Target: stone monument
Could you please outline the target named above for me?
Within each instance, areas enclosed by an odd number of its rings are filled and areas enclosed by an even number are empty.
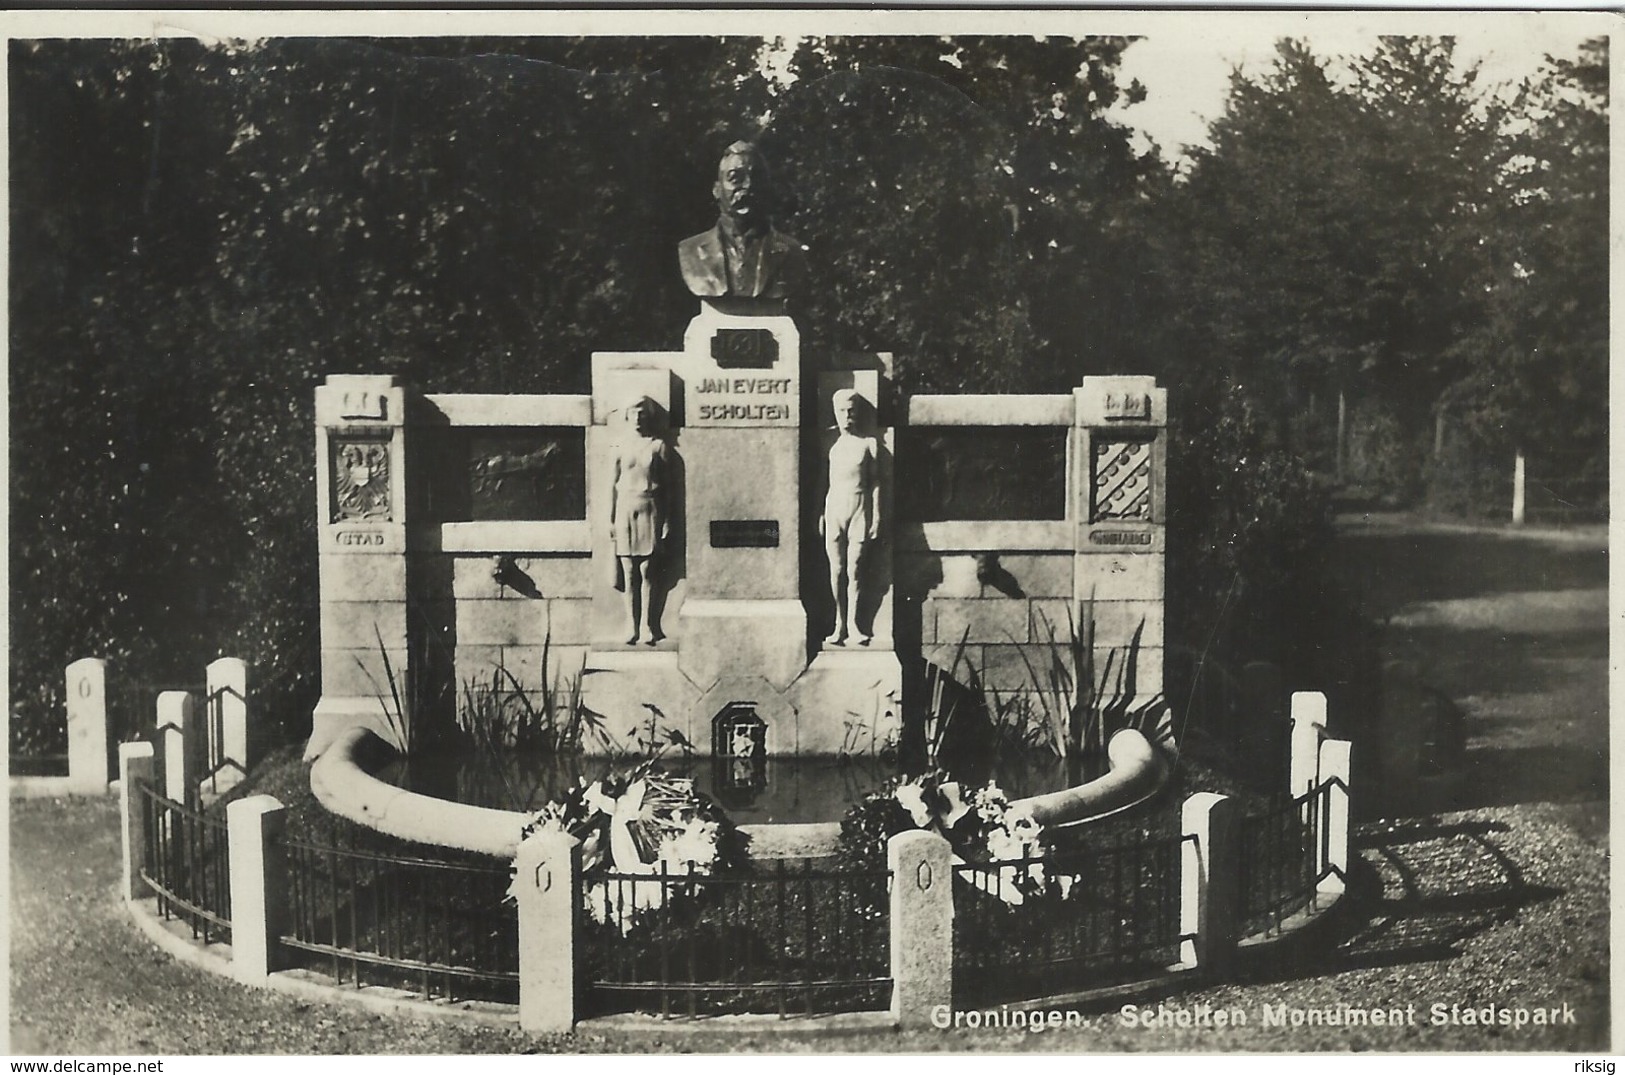
[[[417,698],[456,698],[463,684],[499,682],[555,705],[579,698],[606,737],[583,745],[611,751],[672,744],[716,757],[718,780],[760,781],[767,756],[876,753],[898,745],[902,732],[900,634],[911,642],[908,660],[934,662],[1007,697],[1038,689],[1029,672],[1087,627],[1098,666],[1134,670],[1110,688],[1123,703],[1162,693],[1166,393],[1149,377],[1088,378],[1068,395],[900,395],[886,353],[807,357],[786,302],[806,278],[803,246],[774,228],[768,209],[767,162],[752,144],[730,145],[714,179],[718,224],[679,244],[678,268],[700,305],[676,351],[593,353],[590,395],[424,395],[381,375],[332,375],[316,394],[323,690],[308,751],[319,752],[342,728],[363,722],[400,744],[420,713],[390,697],[401,683]],[[985,488],[943,484],[943,502],[895,510],[893,471],[902,427],[908,464],[952,466],[960,453],[1015,467],[996,445],[1025,443],[1023,458],[1049,460],[1042,497],[990,518]],[[483,482],[551,458],[550,487],[526,506],[505,494],[472,507]]]
[[[587,656],[586,704],[623,732],[649,722],[651,703],[696,747],[730,757],[750,743],[777,754],[880,750],[896,743],[900,732],[901,668],[890,647],[891,631],[873,629],[867,653],[822,653],[811,633],[805,595],[819,583],[804,578],[803,543],[826,531],[824,514],[803,511],[803,408],[844,386],[849,414],[858,410],[851,371],[826,371],[808,383],[797,327],[784,307],[806,276],[802,244],[773,228],[768,209],[768,163],[751,143],[736,142],[722,156],[713,190],[720,215],[716,226],[679,244],[678,261],[684,281],[702,305],[678,352],[593,355],[594,416],[627,395],[643,394],[673,414],[672,448],[681,461],[684,488],[670,509],[681,533],[681,565],[674,565],[664,605],[674,638],[638,652],[598,643]],[[862,483],[861,505],[836,524],[838,574],[880,536],[878,449],[849,430],[834,457],[857,469],[850,481]],[[857,604],[858,573],[848,571],[850,598],[841,608]],[[880,386],[871,375],[870,409]]]

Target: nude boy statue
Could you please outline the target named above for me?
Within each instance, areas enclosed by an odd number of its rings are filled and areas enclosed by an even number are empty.
[[[829,564],[830,586],[836,610],[835,629],[825,644],[842,647],[847,641],[858,610],[860,569],[866,544],[879,535],[880,513],[877,478],[879,450],[877,438],[856,433],[857,393],[849,388],[834,392],[833,407],[839,433],[828,454],[829,472],[828,491],[819,526]],[[859,629],[859,645],[867,645],[871,636]]]

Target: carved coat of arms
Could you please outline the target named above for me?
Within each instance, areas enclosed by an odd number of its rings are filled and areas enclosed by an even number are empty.
[[[373,441],[341,441],[334,445],[334,521],[386,521],[390,520],[389,455],[387,442]]]

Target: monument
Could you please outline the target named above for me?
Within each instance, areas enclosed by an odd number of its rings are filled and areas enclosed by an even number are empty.
[[[680,243],[675,266],[700,305],[676,351],[593,353],[589,395],[420,394],[386,376],[330,376],[317,395],[323,693],[308,751],[316,753],[343,727],[364,722],[400,744],[417,712],[397,712],[391,684],[414,684],[415,697],[456,699],[462,685],[500,679],[536,698],[582,702],[604,735],[586,746],[614,751],[672,743],[720,759],[715,771],[751,779],[767,756],[887,753],[903,736],[904,663],[935,662],[1008,698],[1039,689],[1029,675],[1088,628],[1099,667],[1134,668],[1134,681],[1107,686],[1119,696],[1149,698],[1162,692],[1165,394],[1150,377],[1092,377],[1066,395],[903,395],[893,383],[889,353],[806,356],[788,302],[806,282],[806,250],[772,223],[766,158],[749,142],[725,149],[714,181],[717,225]],[[1042,494],[1013,518],[989,518],[986,490],[947,480],[941,502],[899,513],[893,499],[900,430],[932,439],[904,441],[909,466],[952,466],[955,452],[986,453],[1005,443],[1053,464],[1021,477]],[[548,490],[530,499],[481,494],[531,467]]]
[[[625,394],[644,393],[674,414],[673,446],[685,476],[681,501],[671,509],[681,520],[683,562],[664,598],[664,614],[675,623],[673,646],[639,654],[597,645],[587,656],[584,696],[593,711],[628,729],[649,720],[648,704],[656,704],[690,742],[730,757],[751,743],[770,754],[869,752],[895,747],[901,728],[901,669],[886,630],[864,653],[827,653],[812,635],[805,598],[816,583],[804,577],[803,543],[824,530],[824,514],[804,511],[804,406],[827,414],[837,389],[854,398],[850,371],[809,371],[786,302],[805,280],[803,247],[771,223],[768,162],[754,145],[738,141],[724,150],[713,189],[719,214],[716,226],[679,244],[677,267],[701,305],[679,352],[593,355],[594,410]],[[880,490],[872,450],[864,471],[860,533],[851,538],[849,520],[838,525],[842,549],[855,558],[869,538],[878,539]],[[868,377],[871,411],[879,397],[878,361],[870,355]]]

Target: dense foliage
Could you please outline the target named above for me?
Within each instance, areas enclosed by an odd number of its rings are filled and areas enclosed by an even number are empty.
[[[269,711],[297,733],[314,700],[316,655],[312,390],[328,372],[389,371],[428,391],[583,391],[591,351],[672,347],[693,309],[674,268],[675,242],[710,223],[709,180],[720,145],[758,136],[778,168],[783,227],[811,246],[812,284],[798,312],[810,352],[892,350],[907,389],[1061,391],[1087,373],[1150,372],[1177,387],[1169,559],[1176,635],[1268,658],[1313,617],[1280,600],[1309,576],[1325,535],[1323,500],[1304,463],[1323,469],[1301,421],[1341,391],[1391,414],[1395,458],[1411,458],[1441,409],[1465,435],[1492,446],[1564,435],[1595,452],[1606,432],[1606,57],[1600,43],[1504,107],[1490,108],[1441,41],[1394,40],[1334,80],[1325,60],[1289,43],[1269,76],[1239,80],[1210,148],[1179,174],[1106,117],[1109,107],[1144,90],[1117,84],[1125,38],[822,38],[786,45],[775,68],[758,38],[275,40],[249,47],[182,41],[23,40],[10,46],[12,706],[25,725],[57,719],[63,664],[85,654],[110,657],[116,676],[187,682],[217,653],[245,657]]]

